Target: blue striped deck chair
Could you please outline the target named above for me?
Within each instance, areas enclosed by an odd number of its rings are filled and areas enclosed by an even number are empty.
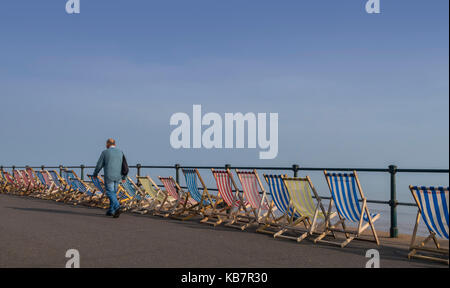
[[[367,200],[365,197],[356,171],[349,173],[328,173],[325,169],[324,173],[332,197],[331,197],[328,211],[328,215],[331,215],[332,208],[334,203],[340,220],[333,224],[328,216],[325,221],[325,232],[315,239],[314,243],[321,242],[338,245],[343,248],[356,238],[362,240],[374,241],[379,246],[379,240],[373,223],[382,215],[378,214],[371,214],[367,205]],[[341,243],[332,242],[322,239],[331,232],[337,232],[344,233],[346,239]],[[369,240],[361,237],[362,233],[370,226],[373,238]],[[346,228],[346,221],[359,224],[356,231],[350,230]],[[337,228],[338,224],[342,226],[342,230]]]
[[[418,258],[432,260],[442,262],[449,264],[449,250],[441,247],[437,237],[444,239],[449,240],[449,187],[437,187],[409,186],[410,190],[417,205],[418,209],[414,230],[410,246],[410,251],[407,258]],[[418,244],[416,244],[416,236],[421,217],[422,218],[429,232],[429,236]],[[436,257],[429,255],[417,254],[417,252],[430,252],[434,254],[438,254],[442,257]],[[435,247],[426,247],[426,244],[432,239]]]
[[[269,234],[273,235],[275,237],[276,233],[280,238],[291,238],[288,236],[284,236],[279,233],[282,229],[287,229],[288,226],[291,231],[302,225],[306,227],[307,223],[307,217],[303,216],[295,210],[291,203],[291,200],[288,192],[283,180],[288,175],[271,175],[263,174],[264,178],[268,184],[271,197],[277,210],[277,216],[271,216],[271,218],[269,213],[263,221],[264,225],[258,228],[257,232]]]
[[[74,196],[69,200],[74,201],[73,205],[82,204],[88,204],[92,206],[93,206],[97,205],[100,199],[103,195],[99,192],[98,192],[91,188],[85,183],[75,176],[75,174],[69,173],[69,175],[74,175],[74,177],[70,177],[69,180],[71,184],[71,185],[75,190],[76,191],[74,195]]]
[[[199,169],[193,169],[183,168],[182,171],[185,177],[186,186],[188,190],[188,196],[195,200],[196,204],[189,207],[186,211],[190,216],[200,215],[204,218],[201,221],[202,223],[207,222],[207,216],[216,213],[217,199],[216,197],[210,194],[198,170]],[[201,185],[201,188],[199,188],[199,181]]]
[[[125,202],[123,209],[142,214],[147,212],[145,210],[152,204],[152,200],[149,195],[145,193],[132,181],[130,177],[128,177],[124,183],[120,183],[120,185],[125,191],[128,196],[132,198]]]
[[[102,208],[106,208],[110,205],[108,205],[108,201],[109,201],[106,196],[106,192],[105,185],[103,181],[99,176],[95,177],[92,175],[87,175],[92,184],[95,188],[96,189],[100,199],[98,205],[99,206]]]
[[[41,196],[40,194],[39,197],[46,199],[52,199],[59,191],[59,190],[55,185],[53,182],[51,182],[49,177],[46,171],[40,170],[42,171],[35,171],[35,173],[40,183],[44,186],[44,190]]]

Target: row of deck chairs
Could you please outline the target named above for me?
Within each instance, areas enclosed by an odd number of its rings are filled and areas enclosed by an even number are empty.
[[[269,188],[267,192],[256,170],[250,171],[234,171],[240,183],[239,187],[231,170],[211,170],[217,186],[217,193],[210,192],[197,169],[182,169],[186,185],[186,191],[171,177],[158,177],[163,186],[159,187],[150,176],[138,176],[136,184],[130,177],[119,186],[118,198],[124,210],[144,214],[149,214],[183,220],[200,217],[200,222],[214,226],[223,225],[243,230],[255,226],[257,232],[269,234],[276,238],[283,238],[300,242],[309,237],[316,244],[322,242],[346,247],[353,239],[368,240],[380,244],[374,224],[380,218],[380,214],[370,212],[356,171],[349,173],[324,173],[331,194],[327,208],[313,184],[310,177],[289,177],[285,175],[262,175]],[[0,170],[0,190],[14,194],[25,195],[69,203],[76,205],[80,204],[105,208],[108,204],[105,194],[105,188],[102,178],[88,175],[90,182],[84,182],[72,170],[63,170],[60,176],[56,171],[35,171],[28,167],[26,170],[14,170],[13,175]],[[417,217],[408,257],[414,257],[442,261],[448,264],[448,250],[440,247],[437,237],[448,239],[449,228],[448,202],[449,188],[419,187],[411,185],[410,189],[418,207]],[[416,237],[421,217],[430,233],[426,239],[417,244]],[[444,257],[431,256],[420,252],[436,252]],[[336,232],[344,236],[344,241],[337,241]],[[426,245],[430,240],[435,245],[431,248]],[[355,229],[347,226],[351,223],[357,224]],[[370,234],[362,235],[366,230],[370,230]]]

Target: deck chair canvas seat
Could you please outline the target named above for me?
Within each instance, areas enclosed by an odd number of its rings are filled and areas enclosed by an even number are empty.
[[[427,259],[445,263],[449,266],[449,252],[448,248],[442,248],[438,241],[438,238],[449,240],[449,187],[439,187],[409,186],[410,190],[418,208],[415,225],[410,245],[408,259],[415,258]],[[416,243],[417,233],[420,222],[422,218],[428,230],[429,235],[425,240],[418,243]],[[434,244],[432,247],[426,246],[430,241]],[[434,255],[425,255],[427,252]],[[435,254],[440,257],[434,256]]]
[[[335,206],[339,217],[339,220],[332,224],[330,217],[327,217],[325,221],[325,232],[315,239],[314,243],[321,242],[338,245],[343,248],[348,245],[351,241],[355,239],[372,241],[379,245],[379,240],[373,223],[382,215],[370,213],[367,204],[367,200],[365,197],[356,171],[349,173],[329,173],[324,170],[324,174],[327,181],[331,196],[328,212],[328,216],[332,214],[331,212],[333,205]],[[346,240],[340,243],[324,240],[324,237],[333,232],[337,232],[344,233]],[[369,240],[361,237],[362,233],[370,227],[373,239]],[[356,223],[358,226],[356,231],[351,230],[346,228],[346,222]],[[342,229],[336,228],[342,225]]]
[[[296,239],[296,237],[282,235],[285,231],[282,230],[289,227],[288,231],[293,231],[301,227],[307,227],[307,217],[298,213],[292,205],[289,193],[283,180],[287,175],[270,175],[264,174],[264,178],[268,184],[271,197],[277,210],[277,214],[273,215],[267,215],[264,220],[262,226],[257,229],[257,232],[273,235],[275,237],[292,239]]]

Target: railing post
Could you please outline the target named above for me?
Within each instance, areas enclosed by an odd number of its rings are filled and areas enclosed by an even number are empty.
[[[298,175],[299,165],[295,164],[293,166],[292,164],[292,169],[294,173],[294,177],[298,177]]]
[[[226,170],[230,169],[231,171],[231,165],[230,164],[226,164],[225,166],[225,170]]]
[[[396,178],[397,168],[399,168],[395,165],[390,165],[389,167],[390,179],[390,199],[389,203],[390,207],[390,220],[391,224],[390,231],[390,237],[392,238],[396,238],[398,237],[397,216],[397,207],[398,203],[396,195]]]
[[[13,173],[16,167],[14,164],[12,167],[12,168]]]
[[[45,169],[45,165],[41,165],[41,171],[44,171]]]
[[[137,172],[137,177],[140,177],[141,175],[141,169],[142,165],[141,164],[137,164],[136,166]]]
[[[175,168],[176,172],[175,177],[176,175],[176,182],[179,183],[181,182],[179,182],[180,178],[180,173],[179,175],[180,167],[181,167],[180,164],[175,164]]]
[[[81,169],[80,176],[82,181],[84,181],[85,167],[86,166],[82,164],[81,166],[80,164],[80,171]]]
[[[63,167],[62,165],[59,165],[59,175],[61,176],[62,175]]]

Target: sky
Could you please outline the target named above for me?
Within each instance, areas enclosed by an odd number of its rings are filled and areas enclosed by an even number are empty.
[[[66,15],[65,0],[2,0],[0,12],[0,165],[94,165],[102,150],[106,139],[113,136],[127,156],[129,164],[164,165],[224,165],[290,166],[294,163],[309,167],[386,167],[393,163],[402,168],[449,168],[449,0],[381,0],[381,14],[366,14],[364,7],[367,0],[278,0],[81,0],[81,14]],[[175,150],[170,146],[169,137],[173,128],[169,124],[170,116],[178,112],[192,114],[193,104],[201,104],[204,113],[279,113],[279,154],[274,160],[259,160],[259,149],[209,150],[205,149]],[[443,181],[448,185],[448,174]]]

